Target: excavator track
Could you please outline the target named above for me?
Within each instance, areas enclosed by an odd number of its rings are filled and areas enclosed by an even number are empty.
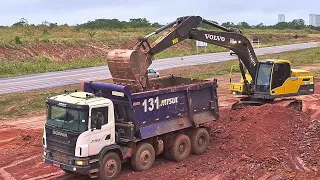
[[[303,106],[303,104],[302,100],[298,99],[290,98],[283,98],[285,99],[272,100],[266,101],[268,100],[256,99],[243,99],[233,104],[232,103],[231,110],[243,109],[249,106],[261,106],[266,104],[270,104],[277,105],[293,109],[298,111],[302,111],[303,109],[302,104]]]

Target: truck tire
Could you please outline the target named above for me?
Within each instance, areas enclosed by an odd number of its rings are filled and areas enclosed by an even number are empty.
[[[191,138],[191,145],[192,153],[197,155],[201,154],[205,152],[209,144],[209,134],[207,130],[203,128],[198,128],[192,133]]]
[[[169,151],[170,151],[170,156],[173,161],[181,161],[185,159],[190,155],[191,151],[191,144],[190,139],[187,135],[183,134],[180,134],[176,136],[172,146]]]
[[[98,179],[101,180],[109,180],[114,179],[118,177],[121,170],[121,160],[119,156],[116,152],[109,152],[105,154],[102,160],[102,162],[99,168],[99,174]]]
[[[151,144],[144,142],[141,143],[137,145],[136,153],[131,157],[131,165],[133,170],[138,171],[143,171],[149,169],[153,166],[155,159],[155,152],[154,148]]]

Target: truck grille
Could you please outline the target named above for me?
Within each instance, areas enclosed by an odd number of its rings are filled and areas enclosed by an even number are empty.
[[[56,130],[49,126],[45,126],[46,134],[47,149],[53,151],[51,152],[55,152],[65,154],[70,156],[74,156],[75,152],[76,143],[77,139],[80,134],[81,133],[77,133],[61,130]],[[67,135],[66,137],[58,134],[62,134]],[[57,132],[54,135],[53,131]]]
[[[59,162],[63,163],[68,164],[68,156],[65,154],[64,154],[57,152],[52,152],[51,155],[52,155],[52,159]]]

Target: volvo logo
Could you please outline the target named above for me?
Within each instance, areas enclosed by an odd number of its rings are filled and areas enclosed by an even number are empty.
[[[225,41],[225,37],[221,36],[208,34],[204,34],[206,39],[215,40],[216,41],[220,41],[224,42]]]
[[[52,132],[53,134],[58,136],[67,137],[67,133],[64,133],[59,131],[53,130]]]

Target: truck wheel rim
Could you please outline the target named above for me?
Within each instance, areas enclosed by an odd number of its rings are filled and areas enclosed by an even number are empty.
[[[179,145],[179,146],[178,150],[180,155],[183,155],[185,153],[186,149],[186,142],[182,141]]]
[[[111,159],[112,160],[108,160],[105,165],[104,169],[107,176],[113,176],[117,171],[117,165],[116,161],[115,161]]]
[[[141,165],[145,166],[149,164],[151,160],[151,153],[147,150],[146,150],[142,152],[140,158]]]
[[[200,136],[198,140],[198,146],[201,147],[204,145],[205,145],[206,141],[206,138],[204,136]]]

